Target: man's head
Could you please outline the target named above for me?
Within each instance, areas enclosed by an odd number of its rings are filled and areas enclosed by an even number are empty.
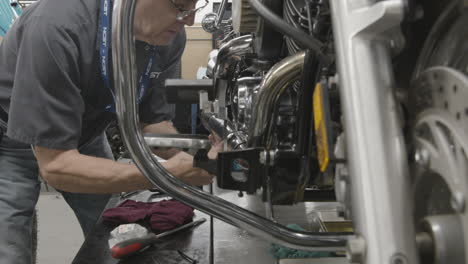
[[[136,2],[134,24],[134,31],[136,39],[146,42],[153,45],[168,45],[173,40],[177,33],[181,31],[185,25],[191,26],[194,22],[195,12],[188,11],[194,9],[198,0],[137,0]],[[204,2],[206,0],[200,0]]]

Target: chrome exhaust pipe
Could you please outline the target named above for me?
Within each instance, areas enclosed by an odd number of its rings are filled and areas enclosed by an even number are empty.
[[[227,72],[225,71],[229,66],[231,60],[240,60],[240,56],[242,56],[254,53],[253,46],[253,39],[251,35],[246,35],[233,39],[221,46],[217,55],[217,62],[215,68],[215,72],[217,76],[222,76]]]
[[[217,55],[216,63],[213,72],[213,79],[214,87],[216,88],[214,97],[218,98],[218,105],[215,111],[218,113],[218,117],[223,119],[227,119],[227,111],[225,103],[226,99],[226,88],[227,90],[226,80],[222,80],[229,78],[228,73],[231,65],[232,65],[237,61],[241,60],[241,57],[250,54],[254,54],[253,45],[253,39],[251,35],[245,35],[232,40],[224,44],[220,49]]]
[[[123,139],[136,165],[150,182],[171,196],[197,209],[251,233],[266,240],[289,247],[299,249],[321,251],[344,251],[346,243],[352,236],[347,233],[319,233],[294,231],[215,196],[210,195],[196,188],[186,184],[166,171],[152,154],[148,146],[144,143],[144,139],[138,127],[138,114],[136,88],[137,82],[136,78],[134,41],[133,36],[133,24],[135,0],[114,0],[114,7],[112,45],[113,64],[115,85],[117,114]]]
[[[265,142],[266,142],[265,131],[270,125],[273,115],[275,106],[278,101],[280,96],[290,85],[292,83],[300,78],[302,73],[306,52],[303,51],[288,57],[273,66],[267,74],[261,83],[258,93],[254,111],[253,111],[249,134],[249,146],[264,146]]]

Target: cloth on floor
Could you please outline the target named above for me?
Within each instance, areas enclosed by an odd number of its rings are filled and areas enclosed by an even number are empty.
[[[137,223],[146,227],[157,233],[168,231],[192,221],[194,214],[192,208],[178,201],[172,199],[170,200],[164,200],[157,202],[139,202],[131,200],[126,200],[116,207],[105,210],[102,216],[103,223],[111,227],[115,227],[122,224]]]
[[[276,244],[272,243],[270,250],[270,254],[276,259],[287,259],[310,258],[314,258],[333,257],[334,255],[333,253],[329,252],[325,252],[307,251],[294,249],[286,247]],[[288,224],[287,227],[294,230],[301,231],[307,231],[304,229],[296,224]]]

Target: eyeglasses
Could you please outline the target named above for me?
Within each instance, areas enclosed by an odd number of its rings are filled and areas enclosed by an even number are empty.
[[[205,3],[201,6],[200,7],[188,10],[184,8],[184,4],[188,3],[187,2],[187,0],[169,0],[178,11],[178,13],[176,16],[177,21],[181,21],[190,16],[196,13],[204,8],[208,5],[209,1],[207,0],[205,0]]]

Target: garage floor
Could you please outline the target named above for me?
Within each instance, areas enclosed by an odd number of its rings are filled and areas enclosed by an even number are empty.
[[[38,210],[38,227],[39,231],[38,236],[38,264],[64,264],[71,263],[75,255],[79,249],[84,239],[77,220],[73,212],[68,206],[60,194],[54,191],[42,191],[37,206]]]

